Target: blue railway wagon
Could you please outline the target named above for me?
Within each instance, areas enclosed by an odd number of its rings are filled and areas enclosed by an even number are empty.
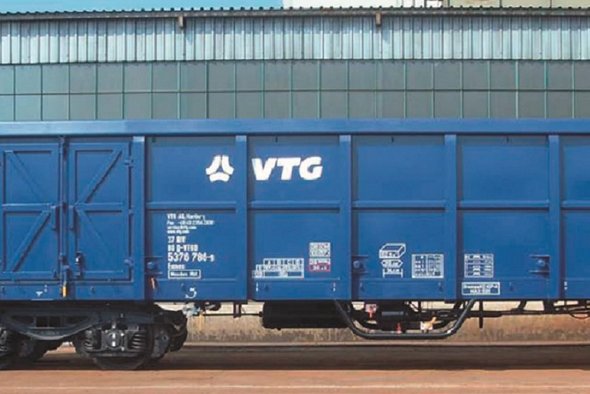
[[[157,302],[187,302],[197,314],[217,309],[223,302],[233,303],[235,316],[241,316],[241,305],[250,301],[264,302],[261,323],[268,328],[343,327],[366,339],[416,339],[445,338],[455,333],[467,318],[491,318],[510,314],[589,313],[590,245],[585,239],[590,232],[590,126],[589,120],[435,120],[128,121],[102,122],[5,123],[0,126],[0,366],[7,367],[20,357],[34,359],[66,340],[74,342],[79,353],[105,368],[136,369],[182,347],[187,335],[185,314],[159,309]],[[503,311],[485,310],[485,301],[521,300],[519,308]],[[527,310],[526,301],[544,301],[543,312]],[[442,307],[424,307],[423,301],[440,301]]]

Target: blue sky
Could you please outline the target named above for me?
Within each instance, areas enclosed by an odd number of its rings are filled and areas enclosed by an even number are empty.
[[[19,0],[0,0],[0,12],[52,11],[81,10],[108,10],[117,9],[164,8],[217,7],[280,7],[283,1],[279,0],[253,0],[249,1],[229,0],[37,0],[33,1]]]

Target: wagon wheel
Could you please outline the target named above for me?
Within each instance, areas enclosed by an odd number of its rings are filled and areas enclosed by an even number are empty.
[[[154,367],[164,358],[165,354],[154,357],[152,355],[148,361],[147,361],[143,367],[147,368],[151,368]]]
[[[0,354],[0,370],[3,370],[8,369],[13,366],[16,362],[18,358],[18,354],[16,352],[14,353],[6,353]]]
[[[140,356],[127,357],[115,356],[117,357],[107,356],[98,356],[92,357],[93,362],[100,368],[103,370],[109,370],[130,371],[139,369],[143,367],[149,363],[151,359],[148,355],[138,355]]]
[[[18,357],[22,361],[33,363],[41,359],[47,352],[49,350],[47,345],[45,342],[27,338],[21,342],[21,346]]]
[[[20,341],[18,336],[15,332],[8,330],[3,327],[0,327],[0,370],[8,369],[17,361],[20,349]]]

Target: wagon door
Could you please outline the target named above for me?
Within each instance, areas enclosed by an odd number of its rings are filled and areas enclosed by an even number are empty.
[[[68,257],[75,281],[87,283],[133,281],[133,262],[131,250],[131,210],[130,197],[131,167],[130,146],[129,142],[72,142],[68,149]],[[76,298],[84,298],[85,292],[81,292]],[[119,287],[113,286],[114,292],[118,291]]]
[[[48,144],[10,144],[0,145],[0,238],[0,281],[18,281],[23,280],[30,282],[57,280],[59,275],[58,252],[58,222],[59,178],[59,144],[46,143]],[[11,298],[12,291],[17,291],[14,296],[23,298],[25,286],[19,289],[15,286],[7,288],[4,297]]]

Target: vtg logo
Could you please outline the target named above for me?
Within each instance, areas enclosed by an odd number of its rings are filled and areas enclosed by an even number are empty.
[[[322,159],[319,155],[305,158],[299,157],[271,157],[264,160],[260,158],[253,158],[251,162],[254,175],[256,181],[268,181],[277,168],[280,168],[280,179],[283,181],[291,181],[294,173],[297,173],[301,179],[308,181],[312,181],[320,179],[323,173]],[[216,155],[205,172],[211,182],[228,182],[233,174],[235,169],[231,166],[229,155]]]
[[[301,179],[308,181],[313,181],[321,178],[323,172],[322,159],[319,155],[306,158],[296,157],[273,157],[269,158],[264,161],[259,158],[252,158],[252,166],[256,181],[268,181],[276,167],[281,167],[281,175],[280,179],[284,181],[291,181],[295,168],[298,168],[298,172]]]
[[[231,176],[234,172],[234,169],[230,162],[229,156],[225,155],[217,155],[213,158],[212,162],[208,168],[206,168],[206,174],[209,178],[210,182],[218,182],[216,181],[228,182]]]

